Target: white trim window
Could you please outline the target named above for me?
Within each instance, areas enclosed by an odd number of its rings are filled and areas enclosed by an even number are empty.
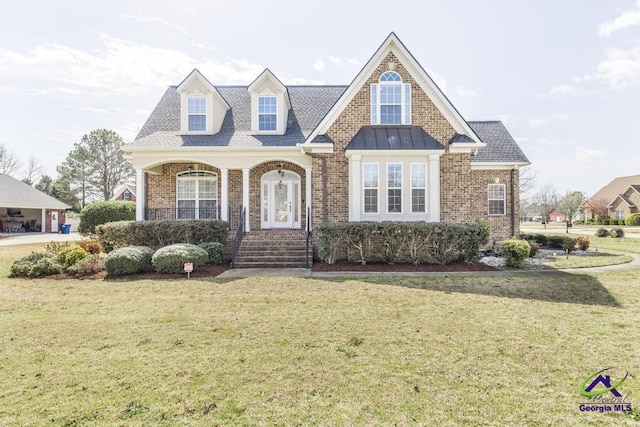
[[[206,122],[207,106],[206,97],[202,96],[194,96],[192,97],[188,97],[187,104],[188,102],[188,131],[206,131]]]
[[[426,199],[427,167],[426,163],[411,163],[411,213],[426,213]]]
[[[378,125],[396,125],[411,124],[411,85],[408,83],[403,83],[399,74],[393,71],[387,71],[380,77],[379,82],[371,85],[371,124]]]
[[[617,212],[616,210],[616,219],[624,219],[625,217],[625,211],[618,210]]]
[[[506,215],[506,193],[505,184],[488,184],[488,215],[493,216],[501,216]]]
[[[262,132],[269,132],[277,130],[277,96],[258,96],[258,130]]]
[[[402,213],[402,190],[403,176],[402,163],[387,163],[387,213]]]
[[[363,163],[363,195],[364,201],[363,206],[365,214],[378,214],[379,194],[379,163]]]
[[[206,171],[189,171],[177,173],[176,192],[176,219],[206,219],[210,220],[218,218],[218,183],[217,174]]]

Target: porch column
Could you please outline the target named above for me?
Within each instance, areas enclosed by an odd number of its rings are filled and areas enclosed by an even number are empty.
[[[429,155],[428,168],[428,190],[429,194],[428,211],[429,222],[440,222],[440,178],[439,155],[433,155]]]
[[[362,208],[361,204],[362,196],[362,181],[361,170],[362,172],[361,162],[362,156],[358,154],[355,154],[350,157],[349,168],[349,221],[360,221],[361,219]]]
[[[306,176],[306,183],[305,196],[306,200],[305,207],[305,215],[310,214],[311,210],[312,202],[312,168],[305,168]],[[312,225],[312,215],[309,215],[309,218],[307,220],[311,231]],[[306,224],[305,227],[306,230]]]
[[[46,232],[46,225],[45,227],[46,221],[46,209],[43,208],[41,211],[41,232],[44,233]]]
[[[143,169],[136,169],[136,221],[144,221],[145,219],[146,196],[145,179],[145,173]]]
[[[242,205],[243,203],[243,209],[246,209],[246,219],[245,230],[246,232],[250,231],[250,223],[249,218],[250,214],[249,203],[250,202],[249,197],[249,177],[250,169],[245,168],[242,169],[243,175],[243,199]]]
[[[228,169],[221,169],[221,185],[220,206],[221,212],[220,219],[224,221],[228,221]]]

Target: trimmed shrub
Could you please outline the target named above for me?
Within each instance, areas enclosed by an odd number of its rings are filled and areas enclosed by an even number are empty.
[[[78,245],[71,245],[66,247],[59,251],[56,255],[60,263],[65,267],[69,267],[75,264],[79,261],[91,255],[88,252]]]
[[[538,254],[540,247],[541,246],[534,242],[528,242],[530,246],[530,247],[529,257],[534,257]]]
[[[569,253],[573,252],[575,250],[577,242],[577,239],[573,238],[566,236],[562,245],[562,249]]]
[[[222,243],[216,242],[208,242],[206,243],[202,243],[198,246],[205,250],[208,254],[208,263],[216,265],[222,264],[223,258],[223,253],[224,247]]]
[[[214,220],[210,221],[190,220],[163,220],[161,221],[124,221],[108,223],[97,227],[98,240],[106,252],[122,247],[131,246],[147,246],[157,249],[172,244],[185,242],[197,245],[202,243],[215,242],[226,244],[228,233],[228,222]]]
[[[77,242],[77,245],[84,249],[86,251],[91,254],[99,254],[102,252],[102,248],[98,240],[91,239],[87,239],[85,240],[81,240]]]
[[[76,275],[80,276],[87,275],[91,275],[99,273],[105,270],[105,258],[100,254],[92,254],[66,269],[67,272]]]
[[[579,236],[576,240],[576,245],[579,250],[583,250],[583,251],[588,249],[590,244],[588,237]]]
[[[610,225],[610,219],[608,218],[604,218],[601,220],[601,224],[604,225]]]
[[[558,248],[556,249],[562,248],[564,244],[567,237],[563,236],[548,236],[547,241],[547,246],[550,248]]]
[[[610,236],[614,238],[620,238],[624,237],[624,233],[623,229],[619,228],[612,228],[610,232]]]
[[[533,236],[533,240],[537,243],[543,246],[547,245],[547,236],[543,234],[536,234]]]
[[[51,254],[46,252],[32,252],[32,253],[20,259],[15,261],[10,268],[10,277],[25,277],[29,275],[29,272],[36,262],[43,258],[47,257],[51,257]]]
[[[80,224],[78,230],[81,234],[92,234],[96,232],[96,226],[112,222],[120,221],[135,220],[135,202],[127,201],[105,201],[90,204],[81,211],[79,216],[80,220]]]
[[[362,264],[380,262],[394,263],[399,262],[411,262],[415,264],[426,262],[445,264],[458,260],[469,262],[477,256],[480,246],[488,244],[489,232],[487,227],[478,222],[462,224],[412,222],[356,222],[352,223],[327,223],[316,225],[314,229],[314,236],[318,257],[328,263],[333,263],[339,259],[344,259],[348,256],[353,260]]]
[[[192,244],[182,243],[178,243],[158,249],[153,255],[152,262],[158,272],[173,273],[184,273],[184,263],[193,263],[194,272],[208,263],[209,255],[207,251],[202,248]]]
[[[600,237],[608,237],[609,235],[609,231],[604,228],[598,228],[595,233],[595,236]]]
[[[108,254],[103,262],[108,275],[123,275],[132,274],[144,271],[150,267],[152,257],[154,253],[153,249],[145,246],[132,246],[117,249]]]
[[[524,240],[519,240],[515,238],[510,238],[502,241],[502,252],[505,259],[505,264],[507,267],[520,268],[530,253],[530,246],[528,242]]]
[[[32,277],[45,276],[57,274],[61,272],[63,267],[54,256],[50,255],[39,259],[31,268],[28,273],[28,277]]]
[[[534,242],[534,236],[533,234],[521,233],[520,232],[519,239],[528,241],[531,243],[533,240]]]
[[[625,225],[630,226],[639,226],[640,224],[640,213],[634,213],[625,217]]]

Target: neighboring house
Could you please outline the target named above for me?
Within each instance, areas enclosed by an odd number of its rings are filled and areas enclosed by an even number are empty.
[[[466,121],[397,37],[392,32],[349,85],[285,85],[267,68],[249,86],[216,86],[195,69],[179,85],[168,88],[133,142],[123,148],[137,173],[137,219],[220,219],[229,221],[235,228],[242,208],[246,209],[246,229],[250,234],[256,230],[299,229],[327,221],[393,221],[464,222],[485,219],[492,224],[492,239],[497,240],[518,234],[519,190],[518,169],[530,163],[503,124],[498,121]]]
[[[549,214],[549,221],[552,222],[566,222],[567,218],[566,219],[566,214],[562,212],[557,209],[553,209]]]
[[[34,231],[52,233],[59,232],[66,219],[66,210],[71,207],[19,180],[4,174],[0,174],[0,232],[17,232]]]
[[[113,200],[132,201],[136,202],[136,186],[129,184],[124,184],[114,191],[114,196],[110,199]]]
[[[588,219],[592,218],[596,215],[607,216],[613,219],[624,219],[628,214],[640,212],[640,175],[631,175],[633,176],[618,177],[602,188],[591,197],[582,205],[580,210],[584,219]]]

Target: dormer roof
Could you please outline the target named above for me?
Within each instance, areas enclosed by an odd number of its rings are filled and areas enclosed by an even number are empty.
[[[267,68],[247,87],[248,92],[252,94],[259,94],[263,89],[268,88],[277,93],[283,93],[287,109],[291,109],[291,103],[287,87]]]
[[[227,102],[218,91],[216,87],[211,84],[198,69],[194,69],[176,88],[176,93],[181,94],[192,92],[199,89],[199,90],[205,93],[212,93],[214,96],[227,110],[231,108]]]

